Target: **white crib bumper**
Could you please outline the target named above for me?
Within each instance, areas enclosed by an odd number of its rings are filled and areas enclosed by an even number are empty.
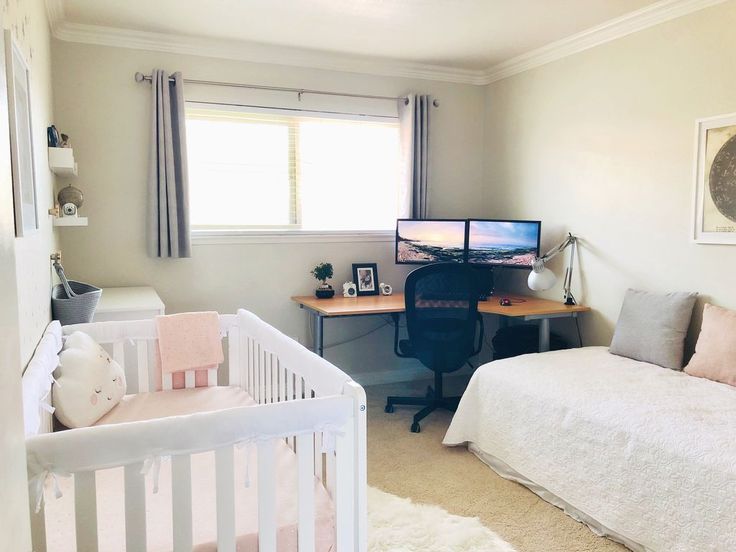
[[[350,397],[335,396],[253,406],[245,406],[210,412],[118,424],[97,426],[35,436],[27,439],[28,474],[36,505],[40,507],[45,481],[78,472],[97,470],[143,462],[152,465],[152,460],[167,456],[199,453],[241,443],[257,443],[291,436],[323,432],[326,436],[325,442],[333,443],[353,414],[353,401]]]

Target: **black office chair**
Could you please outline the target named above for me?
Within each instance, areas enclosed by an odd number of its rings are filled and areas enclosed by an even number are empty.
[[[408,274],[405,285],[405,309],[408,340],[399,340],[398,316],[394,317],[395,327],[394,350],[397,356],[404,358],[415,358],[435,373],[434,389],[429,388],[426,397],[406,397],[388,396],[385,410],[388,414],[394,411],[394,405],[406,405],[425,406],[414,417],[411,431],[417,434],[420,430],[419,422],[433,411],[439,408],[456,411],[460,397],[444,397],[443,392],[443,374],[458,370],[472,357],[480,352],[483,341],[483,321],[477,307],[479,293],[476,272],[469,265],[453,263],[436,263],[419,268]],[[478,326],[479,330],[476,345],[476,330]]]

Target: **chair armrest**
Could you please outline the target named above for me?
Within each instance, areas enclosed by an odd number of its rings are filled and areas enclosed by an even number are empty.
[[[477,313],[477,321],[479,325],[478,343],[476,348],[473,352],[472,356],[476,356],[481,352],[483,344],[484,332],[484,322],[483,317],[481,313]]]

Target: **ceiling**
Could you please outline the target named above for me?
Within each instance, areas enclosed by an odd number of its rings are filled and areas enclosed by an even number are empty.
[[[484,69],[528,51],[651,4],[651,0],[493,0],[157,0],[64,0],[65,21],[138,30],[237,40],[347,54],[353,54],[469,69]]]
[[[598,34],[607,33],[607,28],[624,27],[618,37],[655,23],[723,0],[482,0],[115,0],[47,0],[53,27],[68,26],[77,32],[129,31],[157,33],[151,36],[176,36],[181,43],[183,37],[223,41],[268,47],[289,48],[312,54],[351,56],[467,72],[482,72],[505,64],[536,51],[570,41],[569,36],[583,40],[593,34],[588,30],[598,26]],[[74,40],[73,36],[56,33],[57,38]]]

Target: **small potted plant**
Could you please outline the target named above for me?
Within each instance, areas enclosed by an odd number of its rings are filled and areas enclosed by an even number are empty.
[[[333,297],[335,292],[331,285],[327,284],[327,280],[333,277],[333,267],[331,263],[325,262],[317,264],[310,273],[321,283],[315,291],[316,298],[329,298]]]

